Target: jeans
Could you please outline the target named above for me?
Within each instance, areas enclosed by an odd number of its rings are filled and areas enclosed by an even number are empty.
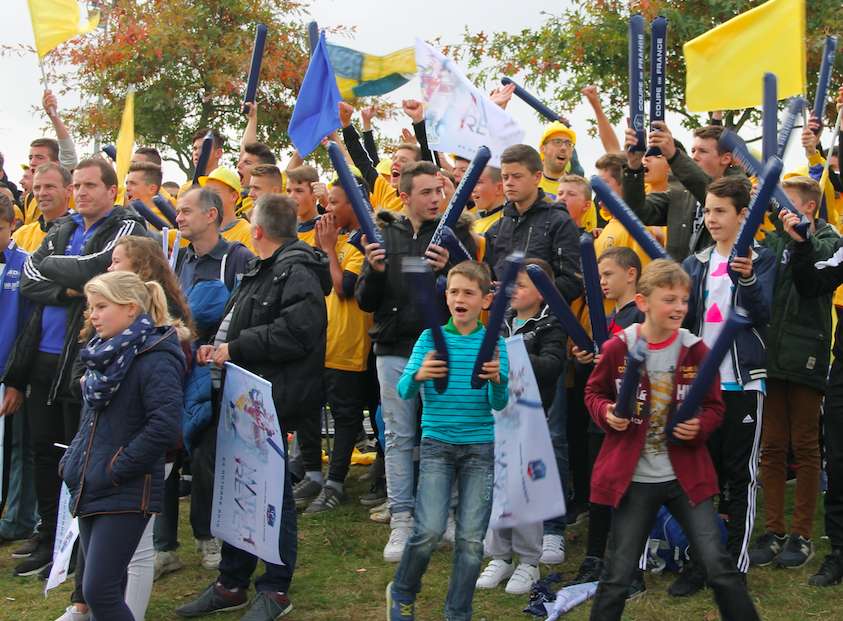
[[[123,514],[103,514],[80,518],[79,523],[80,538],[86,560],[83,588],[84,598],[90,608],[92,619],[96,621],[134,621],[134,616],[124,600],[124,593],[127,582],[127,568],[149,520],[148,516],[138,513],[127,513]]]
[[[24,411],[20,411],[13,415],[7,416],[0,424],[5,424],[4,447],[3,453],[5,457],[4,471],[7,467],[8,476],[4,476],[0,513],[4,516],[0,520],[0,539],[22,539],[31,536],[37,522],[38,516],[34,477],[34,462],[33,453],[29,438],[29,430]]]
[[[377,356],[378,377],[381,390],[382,415],[384,424],[385,458],[387,485],[388,505],[392,515],[412,512],[414,504],[414,453],[417,430],[418,399],[403,400],[398,396],[396,387],[408,359],[397,356]]]
[[[356,441],[363,428],[363,411],[366,399],[367,377],[365,372],[345,371],[325,368],[325,378],[327,397],[334,423],[334,445],[327,478],[331,481],[343,483],[347,475]]]
[[[796,487],[793,508],[792,524],[789,532],[811,539],[813,530],[813,518],[819,493],[821,464],[819,438],[819,417],[823,396],[821,392],[806,385],[782,380],[769,379],[767,383],[768,394],[765,403],[762,437],[761,466],[760,472],[765,498],[766,531],[782,534],[786,532],[784,509],[788,451],[791,445],[796,463]]]
[[[297,519],[288,464],[286,433],[282,428],[282,436],[285,455],[284,492],[281,516],[281,534],[279,542],[279,554],[285,565],[276,565],[265,561],[265,573],[254,581],[257,592],[288,592],[295,568],[297,555]],[[227,589],[243,588],[248,589],[252,575],[257,568],[258,558],[252,554],[223,542],[218,581]]]
[[[659,509],[664,504],[679,523],[696,552],[696,558],[706,569],[709,584],[713,590],[716,603],[724,621],[751,621],[759,618],[746,587],[729,555],[722,545],[716,512],[710,499],[695,505],[691,504],[678,482],[674,481],[647,484],[632,482],[613,515],[607,560],[596,593],[590,617],[593,621],[609,621],[621,618],[632,581],[638,570],[638,561]]]
[[[402,598],[414,599],[421,588],[421,581],[433,552],[437,547],[446,527],[450,504],[452,487],[457,486],[459,500],[455,513],[456,526],[453,564],[445,606],[445,617],[450,621],[470,620],[472,613],[472,600],[483,557],[483,543],[491,512],[494,465],[494,443],[453,445],[426,438],[422,440],[420,470],[413,532],[405,547],[393,584],[393,591]]]
[[[572,505],[583,510],[588,506],[590,494],[590,482],[591,472],[588,461],[588,436],[591,419],[584,402],[584,395],[585,387],[593,366],[576,364],[574,370],[574,387],[568,392],[567,415],[567,433],[568,461],[571,474],[572,492],[569,496]]]
[[[51,404],[47,403],[49,392],[57,371],[59,355],[39,353],[35,357],[30,374],[30,394],[26,401],[25,408],[34,458],[34,478],[41,523],[38,529],[43,541],[51,547],[54,540],[57,523],[57,515],[61,481],[58,474],[58,465],[64,451],[53,443],[70,444],[79,426],[80,408],[78,403],[66,401],[58,401]]]
[[[322,429],[323,411],[320,407],[301,417],[296,432],[302,464],[305,472],[322,471]]]
[[[567,491],[569,471],[567,421],[567,400],[566,375],[563,369],[557,383],[556,393],[551,406],[548,411],[548,426],[560,479],[563,489],[563,494],[566,498],[566,505],[569,501],[566,492]],[[544,535],[565,535],[566,521],[564,514],[544,522]]]

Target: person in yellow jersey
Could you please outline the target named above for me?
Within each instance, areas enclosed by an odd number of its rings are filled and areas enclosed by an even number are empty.
[[[36,220],[17,229],[13,234],[13,238],[18,247],[31,254],[40,246],[48,231],[53,225],[57,221],[68,214],[72,191],[72,176],[70,172],[59,164],[54,162],[49,162],[39,166],[35,173],[32,187],[34,196],[40,205],[41,213]]]
[[[219,195],[223,205],[222,220],[220,227],[220,235],[228,241],[238,241],[254,252],[249,223],[244,219],[236,215],[236,209],[240,199],[242,189],[237,173],[229,168],[219,166],[212,170],[210,174],[201,180],[200,185],[214,191]]]
[[[392,153],[389,178],[385,179],[373,164],[361,142],[360,136],[351,121],[354,110],[350,104],[341,101],[339,105],[343,140],[354,165],[361,171],[363,177],[370,189],[370,202],[375,210],[382,209],[398,212],[403,211],[403,204],[399,196],[399,183],[401,172],[407,165],[420,161],[422,157],[422,151],[418,145],[404,142],[399,144]]]
[[[307,505],[303,515],[311,515],[332,510],[347,499],[344,486],[356,440],[361,432],[369,382],[367,366],[371,344],[368,332],[372,324],[372,315],[360,309],[354,295],[357,279],[362,270],[365,259],[358,222],[343,187],[335,180],[328,192],[329,199],[326,214],[316,222],[316,244],[327,256],[334,289],[326,298],[328,323],[325,362],[325,381],[326,399],[331,408],[335,433],[327,479],[319,495]],[[366,187],[362,178],[356,178],[361,187]]]
[[[254,142],[243,145],[236,168],[241,181],[241,185],[243,189],[241,193],[241,204],[238,211],[239,215],[247,215],[251,210],[254,205],[249,192],[252,171],[256,166],[265,165],[277,165],[277,160],[271,149],[265,144],[258,142]]]
[[[287,171],[288,181],[287,185],[289,194],[296,203],[298,223],[297,230],[298,238],[311,246],[316,248],[316,223],[320,217],[317,208],[317,196],[314,191],[314,185],[320,183],[318,173],[312,166],[304,165]]]
[[[153,147],[146,147],[142,146],[136,148],[131,159],[130,165],[141,162],[146,162],[162,167],[162,159],[158,150]],[[171,204],[175,208],[177,194],[180,186],[174,182],[161,183],[158,193]]]
[[[473,224],[473,231],[482,235],[501,217],[506,198],[504,194],[500,167],[487,166],[479,177],[471,196],[474,206],[474,214],[477,218]]]
[[[145,161],[138,161],[130,164],[125,183],[126,189],[125,194],[127,205],[134,201],[140,201],[165,227],[175,227],[159,208],[153,200],[160,192],[162,180],[161,166]],[[148,230],[159,230],[159,228],[148,222]]]
[[[271,193],[278,194],[282,194],[286,192],[286,186],[283,174],[277,166],[268,164],[262,164],[252,168],[250,177],[249,192],[249,196],[253,204],[262,195]]]
[[[212,132],[213,138],[213,145],[205,172],[207,176],[209,171],[213,171],[219,167],[219,163],[223,153],[224,138],[217,129],[203,128],[196,131],[192,138],[192,162],[194,167],[197,166],[201,152],[203,141],[208,131]],[[178,195],[179,199],[183,193],[189,190],[193,187],[192,180],[188,179],[179,189]]]
[[[539,150],[542,160],[543,168],[540,186],[549,201],[553,202],[557,201],[559,182],[562,176],[573,172],[572,165],[572,160],[576,143],[576,132],[561,121],[555,121],[546,127],[540,139]],[[596,210],[592,204],[581,221],[581,227],[590,233],[597,225]]]

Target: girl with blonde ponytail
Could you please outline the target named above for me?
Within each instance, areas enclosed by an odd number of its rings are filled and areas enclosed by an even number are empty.
[[[82,592],[93,618],[120,621],[134,621],[135,617],[124,599],[128,565],[152,515],[161,512],[164,480],[165,451],[179,441],[185,360],[176,330],[168,312],[166,296],[159,282],[145,282],[132,272],[114,271],[92,278],[84,287],[88,308],[85,327],[92,337],[79,353],[85,371],[81,381],[83,405],[81,426],[61,461],[59,470],[72,495],[71,512],[79,518],[80,539],[85,559]]]

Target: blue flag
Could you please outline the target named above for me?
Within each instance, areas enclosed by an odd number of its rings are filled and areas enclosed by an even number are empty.
[[[307,157],[320,143],[323,138],[340,127],[338,104],[341,100],[334,72],[326,51],[325,35],[321,32],[318,44],[314,50],[295,104],[288,128],[288,132],[292,142],[302,157]]]

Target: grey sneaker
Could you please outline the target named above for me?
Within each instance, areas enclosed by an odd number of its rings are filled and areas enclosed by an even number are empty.
[[[208,614],[224,611],[242,609],[248,605],[248,596],[245,589],[228,590],[216,581],[208,587],[194,600],[180,607],[175,611],[178,616],[187,618],[204,616]]]
[[[275,621],[285,616],[293,610],[293,606],[289,598],[286,593],[274,592],[258,592],[250,608],[240,621]]]
[[[306,515],[313,515],[332,510],[347,500],[347,496],[342,492],[331,486],[325,485],[319,495],[307,508],[303,514]]]
[[[175,551],[156,551],[154,559],[154,575],[153,580],[156,581],[166,574],[174,572],[183,569],[184,565]]]
[[[381,478],[374,480],[370,487],[370,491],[360,496],[359,501],[363,506],[369,507],[379,505],[386,501],[387,497],[385,479]]]
[[[767,532],[757,538],[754,544],[749,551],[749,555],[750,565],[761,567],[771,564],[783,548],[787,540],[786,535],[778,535],[772,532]]]
[[[306,477],[293,487],[293,495],[297,509],[302,510],[310,504],[322,491],[322,485]]]
[[[812,541],[796,534],[791,534],[782,549],[776,557],[774,562],[777,567],[790,568],[799,568],[803,566],[813,558],[814,554],[814,547]]]

